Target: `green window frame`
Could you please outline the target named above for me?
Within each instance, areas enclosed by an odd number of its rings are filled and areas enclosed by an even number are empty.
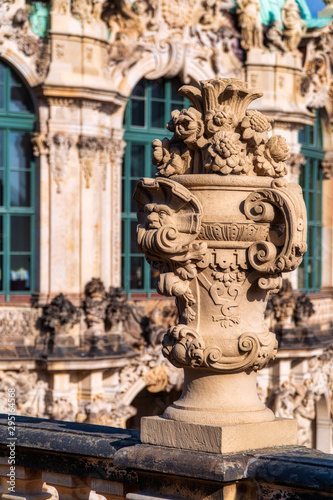
[[[34,289],[35,230],[35,166],[32,153],[31,140],[31,134],[34,128],[35,116],[31,99],[28,90],[15,72],[0,60],[0,293],[8,302],[11,295],[30,295]]]
[[[171,111],[188,107],[188,101],[178,95],[178,89],[182,85],[178,77],[171,80],[164,79],[152,80],[142,79],[134,89],[126,107],[124,121],[126,149],[124,154],[122,180],[122,285],[125,292],[129,294],[144,294],[150,297],[151,293],[156,293],[156,287],[158,272],[150,267],[143,255],[137,250],[136,237],[137,218],[136,213],[137,208],[132,196],[138,179],[142,177],[155,177],[156,167],[152,166],[151,160],[152,150],[152,141],[157,138],[172,137],[171,133],[165,128],[170,118]]]
[[[308,229],[307,240],[308,248],[298,272],[298,285],[300,290],[313,293],[317,292],[321,289],[322,275],[322,188],[323,176],[322,169],[320,165],[324,157],[322,131],[319,115],[318,116],[313,126],[306,126],[299,134],[299,140],[302,145],[301,152],[304,155],[306,162],[301,171],[300,179],[300,183],[302,187],[308,218]]]

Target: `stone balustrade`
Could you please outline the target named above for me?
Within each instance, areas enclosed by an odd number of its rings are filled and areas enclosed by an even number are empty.
[[[271,500],[279,498],[306,500],[313,498],[321,500],[333,497],[333,459],[331,455],[296,446],[281,447],[231,454],[217,454],[141,444],[138,431],[16,416],[15,475],[15,491],[8,490],[10,475],[7,415],[0,415],[0,500],[67,500],[71,499],[86,500],[156,500],[179,500],[183,499],[198,500],[208,499],[249,500]]]

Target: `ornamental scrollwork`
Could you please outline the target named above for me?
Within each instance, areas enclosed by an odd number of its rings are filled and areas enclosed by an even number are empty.
[[[300,191],[286,188],[273,189],[259,190],[252,193],[248,196],[244,203],[244,212],[248,218],[258,222],[269,222],[273,223],[270,231],[267,237],[267,241],[261,241],[252,243],[248,250],[248,256],[250,265],[255,269],[263,273],[272,274],[290,271],[294,270],[300,265],[303,255],[306,251],[307,245],[305,240],[306,236],[306,217],[305,206],[300,197]]]
[[[174,366],[179,367],[190,366],[194,368],[207,368],[221,372],[231,372],[236,373],[251,368],[255,371],[266,366],[269,360],[275,357],[277,350],[277,342],[274,334],[267,332],[257,334],[251,333],[244,333],[240,335],[237,341],[237,354],[234,356],[228,356],[224,355],[222,349],[217,346],[207,346],[201,336],[194,330],[183,325],[178,325],[168,330],[163,340],[163,346],[162,353]]]
[[[263,368],[275,355],[277,346],[275,335],[267,330],[263,320],[265,308],[269,294],[277,292],[282,284],[282,273],[294,270],[298,267],[306,250],[306,212],[300,186],[285,181],[289,151],[285,138],[271,134],[273,120],[254,109],[247,109],[251,102],[261,96],[260,91],[252,90],[243,82],[233,79],[214,79],[200,82],[200,88],[184,85],[178,92],[192,102],[192,108],[173,111],[167,127],[174,137],[153,141],[153,163],[157,168],[156,179],[141,179],[138,183],[134,196],[138,206],[137,246],[152,266],[159,270],[160,274],[157,291],[163,295],[176,297],[179,316],[179,323],[168,331],[164,339],[163,354],[176,366],[233,373]]]
[[[200,202],[192,195],[188,189],[169,179],[141,179],[138,183],[134,196],[138,206],[138,220],[137,237],[139,250],[144,253],[148,261],[161,272],[158,284],[158,292],[164,295],[176,297],[180,305],[180,309],[184,310],[181,314],[186,316],[189,321],[193,319],[195,314],[192,308],[195,302],[194,296],[190,289],[190,283],[197,275],[197,263],[202,260],[207,249],[207,242],[194,242],[199,233],[202,215],[202,208]]]

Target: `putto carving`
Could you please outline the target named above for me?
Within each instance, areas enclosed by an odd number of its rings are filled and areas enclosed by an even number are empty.
[[[237,7],[238,20],[241,30],[241,45],[243,49],[247,50],[255,48],[262,48],[263,34],[262,25],[260,17],[260,5],[259,0],[237,0]]]
[[[65,168],[68,162],[68,157],[69,151],[73,144],[73,140],[71,136],[60,132],[55,134],[49,138],[49,150],[50,164],[55,182],[57,186],[57,193],[61,193],[61,186],[64,179],[65,172]]]
[[[80,310],[73,305],[61,292],[60,294],[55,297],[50,304],[43,305],[42,313],[40,320],[40,326],[42,335],[46,336],[46,349],[43,355],[47,356],[53,353],[57,336],[62,335],[68,336],[70,329],[80,321],[81,314]]]
[[[83,307],[85,314],[85,319],[89,328],[95,326],[100,329],[104,332],[104,325],[106,317],[106,310],[108,303],[108,297],[103,282],[98,278],[92,278],[92,280],[86,284],[85,289],[85,298],[83,302]]]
[[[307,295],[294,290],[289,280],[284,280],[280,291],[269,299],[267,306],[266,315],[268,316],[272,313],[278,327],[282,327],[284,329],[289,329],[295,326],[306,326],[309,318],[314,314],[314,308],[313,304]]]
[[[185,82],[188,78],[188,71],[197,68],[201,74],[204,65],[206,74],[220,74],[225,72],[232,73],[240,68],[237,49],[239,35],[235,29],[231,16],[226,12],[233,7],[233,2],[226,0],[180,0],[145,0],[123,1],[117,0],[116,2],[108,1],[104,3],[102,16],[111,31],[109,59],[109,64],[113,78],[120,81],[141,59],[148,60],[154,55],[154,67],[149,76],[154,79],[163,75],[169,78],[181,73]],[[179,43],[179,36],[187,42]],[[194,68],[189,68],[190,63]]]
[[[150,264],[161,271],[157,288],[162,295],[175,296],[179,315],[179,323],[167,332],[163,341],[163,353],[174,365],[185,369],[185,388],[180,402],[165,410],[165,418],[190,421],[196,410],[196,421],[215,422],[207,399],[205,411],[196,409],[187,414],[182,408],[193,405],[193,395],[186,385],[187,377],[202,377],[203,370],[237,375],[247,370],[255,371],[264,367],[275,356],[277,347],[275,335],[268,331],[264,323],[264,312],[269,292],[277,292],[282,283],[281,273],[296,269],[306,249],[306,214],[301,188],[283,179],[287,171],[285,161],[290,157],[285,138],[278,136],[268,137],[273,121],[256,110],[246,110],[250,103],[262,94],[251,90],[243,82],[233,79],[202,81],[199,88],[184,85],[179,92],[190,100],[194,106],[186,110],[174,111],[167,126],[174,135],[170,140],[154,141],[153,161],[157,166],[156,179],[140,179],[133,197],[138,203],[138,246]],[[252,403],[264,420],[273,418],[271,412],[259,408],[260,404],[255,396]],[[225,414],[219,400],[219,419],[223,422],[229,421],[230,413]],[[235,409],[235,418],[244,419]],[[247,414],[248,423],[255,417]]]

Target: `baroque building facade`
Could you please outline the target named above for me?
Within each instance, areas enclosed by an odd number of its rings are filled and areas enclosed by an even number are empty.
[[[280,293],[272,296],[265,318],[280,340],[281,349],[273,365],[259,372],[259,393],[280,417],[296,416],[299,423],[299,443],[332,451],[332,418],[333,360],[331,342],[333,319],[333,130],[333,98],[332,94],[333,40],[332,7],[330,3],[314,18],[304,0],[285,0],[272,5],[263,0],[122,0],[101,2],[97,0],[54,0],[47,4],[25,0],[8,0],[0,5],[0,94],[1,216],[0,367],[0,388],[3,406],[7,388],[16,385],[19,412],[36,416],[120,426],[138,426],[138,418],[148,412],[158,414],[180,393],[183,377],[161,354],[160,345],[165,331],[177,321],[173,299],[161,299],[154,290],[156,276],[136,248],[136,207],[131,197],[138,178],[154,176],[156,169],[171,177],[180,165],[186,164],[186,151],[170,145],[171,134],[165,127],[171,114],[190,104],[177,92],[183,83],[198,86],[199,82],[217,77],[236,78],[265,93],[255,106],[269,119],[273,132],[284,137],[292,154],[287,161],[288,179],[301,182],[308,212],[308,252],[300,269],[288,275]],[[260,129],[252,137],[259,147]],[[153,167],[150,147],[154,140]],[[193,119],[189,110],[187,127]]]

